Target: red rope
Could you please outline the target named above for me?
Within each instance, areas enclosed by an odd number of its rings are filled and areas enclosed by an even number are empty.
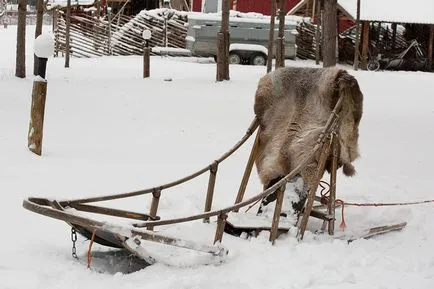
[[[372,207],[387,206],[401,206],[421,204],[428,203],[434,203],[434,198],[433,200],[429,200],[409,202],[404,202],[382,203],[361,203],[345,202],[341,199],[335,199],[335,205],[340,203],[341,207],[341,212],[342,220],[340,226],[341,229],[345,229],[346,225],[344,217],[344,207],[347,206]],[[329,201],[330,185],[324,181],[320,181],[321,192],[320,190],[321,199],[320,201],[322,205],[327,205]]]
[[[92,245],[93,245],[96,234],[96,230],[94,230],[92,234],[91,240],[89,246],[87,254],[87,268],[90,269],[91,261],[92,258],[91,253]]]

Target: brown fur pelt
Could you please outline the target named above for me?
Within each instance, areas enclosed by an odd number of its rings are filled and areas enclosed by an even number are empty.
[[[255,97],[254,111],[259,120],[260,125],[259,136],[259,154],[256,160],[256,165],[261,181],[265,186],[269,186],[270,182],[286,175],[294,169],[313,149],[340,95],[344,94],[344,98],[341,111],[341,124],[338,131],[340,148],[338,163],[339,167],[343,166],[344,175],[352,176],[356,173],[352,163],[359,156],[358,147],[358,128],[362,115],[363,96],[356,79],[344,70],[333,68],[280,68],[262,77],[259,82]],[[305,183],[309,188],[314,178],[319,156],[319,151],[313,161],[302,170],[301,175]],[[330,158],[325,168],[330,169]]]

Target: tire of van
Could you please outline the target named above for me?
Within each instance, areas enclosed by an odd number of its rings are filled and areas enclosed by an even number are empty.
[[[260,65],[265,66],[267,63],[267,56],[262,53],[255,53],[251,58],[251,64],[254,65]]]
[[[235,52],[230,52],[229,57],[229,64],[241,64],[242,60],[242,59],[239,53]]]

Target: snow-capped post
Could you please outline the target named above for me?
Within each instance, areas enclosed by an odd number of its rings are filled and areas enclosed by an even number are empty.
[[[150,52],[149,41],[151,38],[152,34],[150,30],[146,29],[142,31],[142,36],[144,40],[143,51],[143,78],[148,78],[150,75]]]
[[[28,135],[28,146],[29,150],[38,155],[41,155],[42,149],[42,145],[43,129],[45,106],[47,86],[47,81],[45,80],[47,59],[52,56],[54,52],[54,41],[51,35],[47,34],[41,34],[35,39],[34,50],[35,55],[39,58],[38,73],[33,83],[31,113]]]

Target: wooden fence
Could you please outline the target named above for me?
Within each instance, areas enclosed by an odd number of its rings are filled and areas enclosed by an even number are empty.
[[[70,52],[73,57],[91,57],[109,55],[139,55],[143,53],[143,49],[144,41],[142,37],[142,33],[144,29],[150,29],[153,35],[149,41],[150,47],[155,47],[186,48],[186,43],[185,39],[187,32],[187,17],[184,12],[168,9],[156,9],[158,10],[144,11],[132,18],[120,14],[112,16],[107,15],[103,18],[97,19],[96,17],[85,14],[75,15],[71,15],[70,34]],[[66,42],[66,13],[57,10],[54,14],[55,55],[65,54]]]

